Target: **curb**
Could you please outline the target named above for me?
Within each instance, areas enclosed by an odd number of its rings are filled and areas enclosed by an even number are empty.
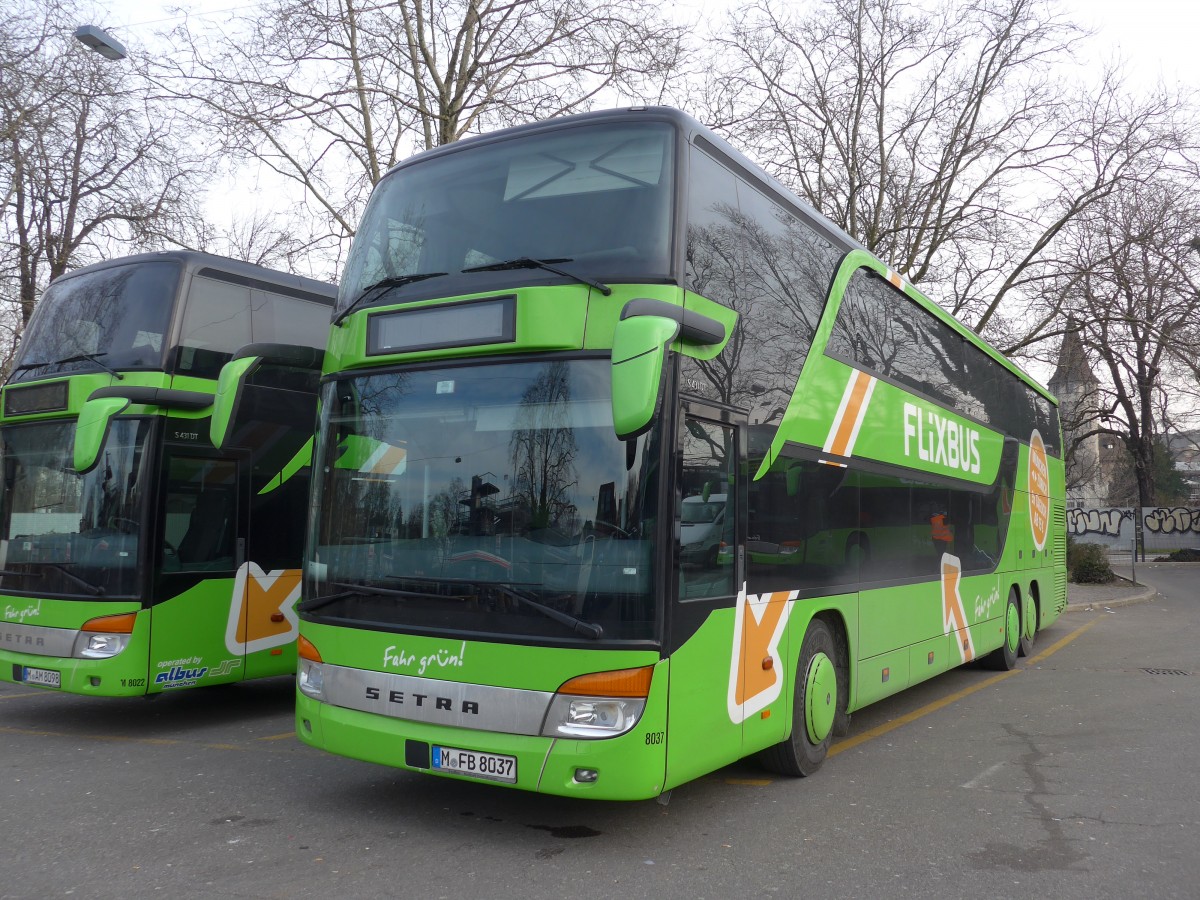
[[[1108,600],[1087,601],[1073,604],[1069,600],[1065,612],[1093,612],[1100,608],[1115,608],[1145,602],[1154,598],[1158,592],[1155,588],[1143,585],[1136,585],[1142,589],[1133,594]]]

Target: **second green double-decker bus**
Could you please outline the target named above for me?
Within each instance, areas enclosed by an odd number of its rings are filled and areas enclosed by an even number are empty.
[[[121,258],[75,270],[50,284],[38,305],[3,393],[0,433],[3,497],[0,503],[0,680],[89,695],[122,697],[294,672],[301,557],[318,374],[336,290],[327,284],[225,258],[194,252],[166,252]],[[226,445],[219,452],[210,440],[211,411],[224,372],[230,387],[218,439]]]
[[[688,116],[662,108],[582,115],[501,132],[424,153],[395,168],[376,186],[347,264],[325,362],[301,623],[297,727],[303,741],[339,754],[419,771],[563,795],[616,799],[648,798],[751,753],[780,773],[812,773],[853,710],[972,659],[1008,669],[1065,606],[1063,475],[1056,404],[1046,391],[853,241]]]

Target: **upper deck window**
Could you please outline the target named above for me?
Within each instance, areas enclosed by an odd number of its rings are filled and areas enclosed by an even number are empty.
[[[530,268],[464,272],[526,257],[559,263],[566,269],[604,281],[662,280],[670,276],[674,131],[664,122],[573,127],[491,143],[475,144],[397,169],[379,183],[364,216],[342,280],[338,311],[355,301],[369,287],[390,280],[420,276],[378,295],[389,302],[429,295],[430,287],[443,296],[526,283],[562,281],[562,276]]]
[[[60,279],[48,287],[23,338],[20,355],[11,380],[28,380],[52,374],[99,370],[98,362],[113,369],[161,369],[164,337],[168,327],[179,281],[180,264],[166,261],[116,266]]]
[[[177,371],[200,377],[217,378],[222,366],[231,359],[234,352],[251,343],[287,343],[305,346],[323,347],[328,328],[329,308],[316,296],[309,298],[267,290],[246,278],[207,269],[192,277],[183,313],[177,365]]]

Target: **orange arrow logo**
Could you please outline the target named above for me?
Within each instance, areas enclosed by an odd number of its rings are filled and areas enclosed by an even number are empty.
[[[737,724],[765,708],[781,694],[783,680],[783,664],[778,648],[798,591],[747,595],[743,585],[736,606],[728,698],[728,709],[731,720]]]
[[[941,563],[941,578],[944,616],[944,633],[948,635],[954,631],[961,658],[964,663],[974,659],[975,652],[959,587],[961,576],[961,562],[959,558],[949,553],[943,553]]]
[[[295,640],[298,633],[298,620],[294,607],[300,595],[301,569],[281,569],[265,573],[254,562],[246,562],[239,569],[235,578],[226,635],[226,646],[231,653],[240,654],[283,646]]]

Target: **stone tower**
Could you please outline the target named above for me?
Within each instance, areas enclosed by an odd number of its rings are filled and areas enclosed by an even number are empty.
[[[1094,434],[1084,438],[1078,437],[1097,427],[1100,413],[1100,384],[1093,372],[1078,332],[1078,326],[1074,318],[1069,318],[1059,353],[1056,369],[1047,387],[1059,398],[1066,456],[1067,506],[1093,508],[1107,505],[1109,489],[1109,454],[1102,454],[1102,436]]]

